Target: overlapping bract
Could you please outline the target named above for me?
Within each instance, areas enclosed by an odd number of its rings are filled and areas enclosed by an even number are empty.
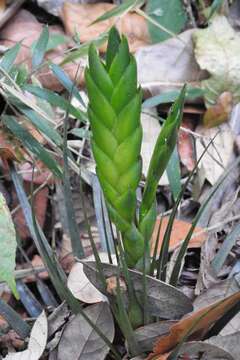
[[[129,266],[141,265],[144,254],[149,255],[149,244],[156,218],[156,204],[155,195],[159,180],[165,169],[176,144],[178,129],[181,121],[185,92],[185,87],[179,97],[173,105],[160,133],[151,159],[142,200],[138,216],[136,210],[137,205],[136,190],[140,180],[142,167],[140,154],[142,138],[142,129],[140,119],[142,94],[137,84],[137,69],[134,57],[130,54],[127,41],[123,36],[122,40],[114,27],[110,32],[106,57],[106,64],[102,63],[93,44],[89,50],[89,66],[86,70],[85,76],[89,99],[88,113],[92,131],[92,148],[96,164],[97,174],[106,199],[111,218],[122,235],[126,259]]]
[[[110,212],[111,218],[123,235],[123,241],[129,265],[134,265],[143,254],[144,246],[144,239],[135,224],[136,208],[136,190],[140,180],[142,167],[140,154],[142,138],[142,130],[140,120],[142,94],[137,85],[137,69],[134,57],[130,54],[127,41],[123,36],[122,40],[114,28],[110,33],[105,65],[101,62],[93,45],[89,49],[89,67],[86,71],[85,75],[89,99],[88,113],[92,131],[92,148],[96,164],[96,169]]]

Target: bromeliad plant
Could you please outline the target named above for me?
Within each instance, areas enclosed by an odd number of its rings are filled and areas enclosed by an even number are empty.
[[[140,118],[141,110],[142,92],[137,82],[137,68],[135,58],[130,54],[126,37],[120,37],[116,29],[112,28],[110,32],[105,63],[102,62],[93,44],[89,50],[89,66],[85,72],[85,76],[89,99],[88,114],[92,131],[92,149],[96,164],[96,170],[107,204],[111,219],[121,234],[127,263],[129,267],[142,267],[144,257],[149,258],[149,244],[156,218],[156,201],[155,197],[157,186],[170,158],[176,144],[177,134],[181,121],[185,90],[184,88],[174,104],[157,140],[149,168],[140,208],[137,207],[136,191],[141,178],[142,166],[141,154],[142,130]]]

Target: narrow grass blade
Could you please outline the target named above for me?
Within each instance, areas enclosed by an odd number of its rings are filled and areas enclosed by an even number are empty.
[[[97,23],[103,21],[107,20],[113,17],[122,15],[128,12],[136,7],[139,7],[143,5],[145,1],[141,0],[128,0],[111,10],[106,12],[101,16],[96,19],[92,24],[92,25]]]
[[[177,213],[178,207],[184,194],[184,193],[194,174],[197,169],[200,162],[217,135],[215,135],[215,136],[208,144],[199,158],[194,168],[190,174],[189,175],[174,205],[171,213],[169,219],[166,230],[164,235],[160,253],[158,263],[157,278],[162,280],[165,281],[166,275],[166,268],[168,260],[169,244],[174,221],[175,218]]]
[[[14,184],[21,207],[28,227],[31,235],[33,239],[39,253],[48,271],[50,277],[54,285],[55,289],[59,296],[62,301],[66,301],[74,313],[79,313],[80,304],[77,299],[75,299],[70,291],[66,285],[66,276],[56,258],[54,253],[51,248],[41,229],[37,223],[33,214],[31,207],[29,203],[25,192],[23,188],[21,180],[14,167],[10,162],[10,172],[12,180]]]
[[[154,251],[151,263],[149,275],[152,276],[154,275],[154,272],[157,266],[157,253],[159,245],[160,238],[160,234],[163,218],[164,217],[161,217],[160,222],[158,227],[157,236],[154,248]]]
[[[211,266],[211,267],[216,274],[218,274],[224,264],[225,261],[228,255],[235,243],[239,236],[240,230],[240,224],[237,224],[234,228],[226,237],[221,247],[212,261]]]
[[[232,171],[240,162],[240,156],[234,163],[221,177],[218,182],[214,185],[209,194],[208,197],[201,206],[198,211],[192,223],[192,225],[180,249],[170,277],[170,281],[169,281],[171,285],[176,286],[178,281],[179,276],[181,267],[181,264],[185,255],[188,245],[189,242],[192,236],[194,230],[199,220],[210,201],[213,197],[217,190],[219,190],[222,184],[227,177]]]
[[[18,43],[17,44],[8,50],[3,56],[0,63],[0,68],[6,70],[4,71],[9,72],[11,69],[18,54],[20,50],[22,44]]]
[[[17,289],[20,296],[20,299],[24,307],[29,315],[34,318],[34,317],[38,317],[42,312],[43,311],[43,307],[42,306],[33,293],[23,281],[24,280],[17,280]]]
[[[60,108],[66,111],[78,119],[84,122],[87,122],[87,117],[86,113],[85,113],[79,109],[76,108],[70,104],[68,100],[65,99],[61,96],[57,94],[52,91],[38,87],[38,86],[29,85],[25,85],[23,89],[38,97],[47,101],[52,105]]]
[[[53,141],[57,146],[62,146],[63,142],[61,137],[59,134],[47,120],[42,117],[37,113],[33,110],[27,107],[22,104],[17,105],[18,108],[30,121],[39,131],[49,139]]]
[[[181,191],[181,180],[180,163],[178,153],[176,145],[175,148],[171,156],[166,169],[169,182],[171,191],[174,199],[174,201],[176,201],[178,196]]]
[[[93,198],[96,217],[102,248],[105,251],[109,251],[107,252],[113,253],[115,252],[113,242],[112,234],[109,228],[109,219],[106,219],[106,214],[104,211],[102,201],[102,193],[100,185],[97,176],[93,175],[92,178],[92,182]]]
[[[94,44],[97,48],[103,45],[106,41],[108,37],[108,33],[102,33],[99,37],[94,40],[90,42],[87,42],[81,45],[76,49],[72,50],[69,54],[66,55],[60,65],[64,65],[70,62],[72,62],[82,57],[87,55],[88,53],[89,48],[92,43],[94,43]]]
[[[79,90],[74,84],[69,77],[64,71],[61,67],[55,64],[51,64],[50,67],[50,68],[56,77],[69,93],[72,93],[72,97],[73,95],[85,108],[86,106],[80,94]]]
[[[0,314],[9,324],[16,332],[22,339],[24,339],[28,337],[30,333],[31,329],[29,325],[22,319],[18,313],[14,310],[0,298]]]
[[[38,39],[33,51],[32,62],[32,67],[34,71],[42,62],[45,54],[45,51],[46,53],[49,37],[49,31],[47,26],[45,26],[42,31],[40,35],[39,39]]]
[[[4,125],[6,125],[9,130],[21,141],[26,148],[40,159],[52,172],[56,177],[61,178],[62,178],[62,172],[61,168],[58,164],[50,155],[46,149],[29,133],[27,129],[22,127],[16,120],[13,116],[4,115],[2,118],[3,120]]]
[[[219,334],[230,321],[239,313],[240,309],[240,302],[239,302],[236,304],[226,313],[215,323],[206,335],[205,334],[204,340],[207,339],[211,338],[211,337],[219,335]]]

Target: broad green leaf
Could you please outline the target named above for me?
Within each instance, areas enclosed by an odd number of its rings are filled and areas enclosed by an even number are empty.
[[[0,64],[0,68],[4,69],[7,72],[9,72],[14,63],[15,60],[21,47],[20,43],[17,43],[17,44],[8,50],[4,55],[1,60]]]
[[[233,101],[236,105],[240,100],[240,77],[239,64],[240,42],[240,34],[233,29],[225,16],[217,15],[213,19],[208,28],[200,29],[193,33],[193,38],[195,46],[195,57],[201,69],[209,71],[210,77],[207,79],[202,81],[202,87],[204,91],[205,101],[207,107],[215,104],[220,96],[223,92],[230,92],[233,96]]]
[[[161,104],[174,102],[180,94],[181,90],[174,90],[170,91],[164,92],[158,95],[156,95],[144,101],[142,108],[146,108],[155,107]],[[186,89],[186,94],[185,99],[192,100],[193,100],[199,97],[202,97],[204,94],[203,89],[199,88],[192,87],[188,85]]]
[[[61,168],[44,147],[29,133],[27,129],[22,127],[15,119],[13,116],[10,116],[6,115],[2,117],[4,123],[11,132],[22,142],[24,146],[40,159],[53,173],[53,174],[59,178],[62,178],[62,172]]]
[[[0,281],[6,281],[17,299],[18,297],[14,275],[15,263],[16,250],[17,246],[16,235],[14,225],[12,221],[11,215],[6,203],[5,199],[2,193],[0,192]]]
[[[169,182],[170,186],[173,196],[175,202],[181,190],[181,178],[180,165],[178,153],[177,148],[176,146],[171,156],[166,169]]]
[[[177,34],[183,29],[187,21],[187,17],[181,0],[148,0],[146,10],[147,15],[151,17],[155,21],[165,28],[170,32]],[[148,27],[151,38],[154,43],[160,42],[165,40],[172,36],[168,32],[161,30],[152,23],[148,22]]]
[[[31,93],[37,97],[38,97],[47,101],[52,105],[61,108],[83,122],[87,122],[87,117],[86,113],[85,113],[79,109],[76,108],[72,105],[71,105],[69,101],[65,99],[61,96],[49,90],[39,87],[30,85],[26,85],[23,89]]]
[[[49,33],[48,28],[49,27],[45,26],[34,48],[33,52],[32,61],[32,65],[33,69],[35,69],[42,63],[45,53],[46,52],[49,38]]]
[[[107,20],[113,17],[122,15],[128,12],[136,7],[139,7],[143,5],[145,1],[141,0],[129,0],[127,1],[126,1],[120,5],[109,11],[108,11],[101,16],[96,19],[92,24]]]
[[[50,65],[50,68],[54,74],[63,86],[67,89],[69,93],[75,97],[84,107],[86,107],[85,103],[84,103],[82,98],[78,89],[74,84],[69,77],[64,71],[61,67],[55,64],[51,64],[53,65]]]

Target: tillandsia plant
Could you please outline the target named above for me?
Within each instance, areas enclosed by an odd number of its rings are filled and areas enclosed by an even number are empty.
[[[137,68],[134,56],[130,54],[127,40],[123,35],[122,39],[116,29],[112,28],[109,34],[108,44],[105,63],[102,62],[94,45],[89,46],[89,66],[86,70],[85,75],[86,83],[89,99],[88,113],[92,131],[92,149],[96,164],[96,170],[108,207],[111,219],[121,233],[126,258],[128,266],[133,267],[141,265],[144,254],[149,254],[149,244],[156,218],[156,204],[155,195],[159,180],[165,169],[176,143],[177,133],[181,120],[185,90],[183,90],[172,108],[159,136],[150,164],[142,202],[138,213],[137,208],[137,202],[136,191],[141,178],[142,168],[142,162],[140,153],[142,140],[142,130],[140,118],[141,112],[142,92],[137,82]]]

